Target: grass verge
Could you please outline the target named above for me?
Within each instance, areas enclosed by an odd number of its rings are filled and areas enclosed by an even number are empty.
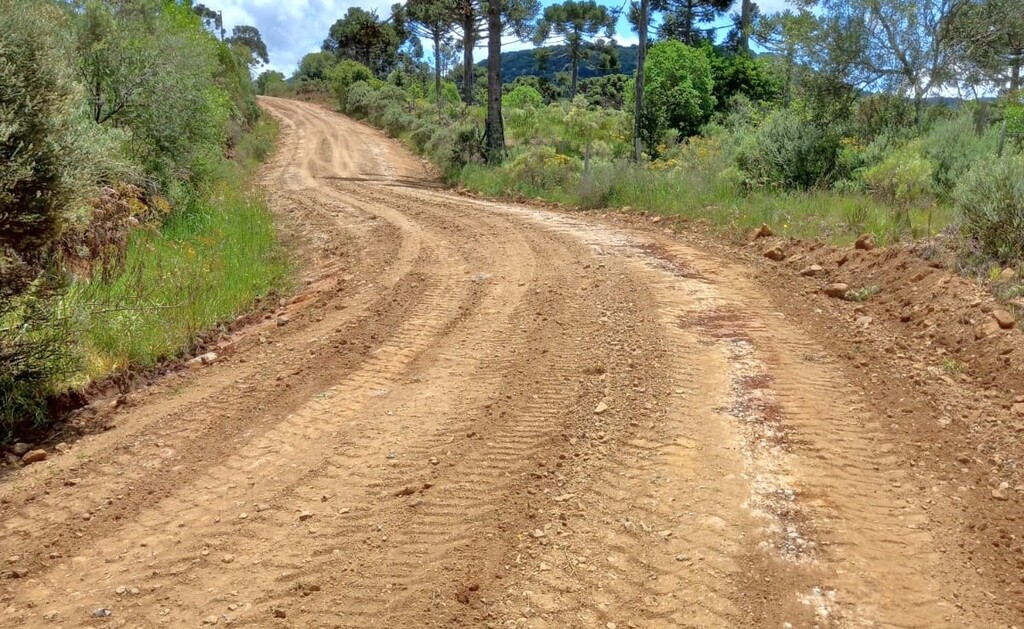
[[[238,144],[234,160],[223,160],[213,183],[176,208],[158,227],[137,230],[130,238],[123,270],[112,279],[75,280],[67,294],[65,311],[75,313],[74,328],[84,365],[75,385],[135,366],[149,367],[190,350],[197,341],[197,334],[235,316],[253,304],[256,299],[286,287],[290,276],[288,263],[278,244],[273,218],[261,193],[250,184],[256,168],[271,151],[277,130],[275,121],[265,115],[255,129]]]

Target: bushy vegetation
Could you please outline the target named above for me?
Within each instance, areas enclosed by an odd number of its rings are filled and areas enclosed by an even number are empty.
[[[469,21],[442,22],[425,34],[436,44],[434,69],[412,57],[390,63],[385,73],[369,64],[332,84],[338,108],[402,138],[434,162],[451,182],[494,195],[551,200],[588,208],[623,206],[702,220],[734,233],[767,221],[782,235],[823,237],[842,243],[870,231],[883,243],[956,231],[1003,260],[1024,257],[1019,241],[995,234],[1011,229],[1015,198],[1008,180],[1024,137],[1020,51],[1011,44],[1024,35],[1019,4],[1001,0],[974,0],[961,6],[892,0],[846,3],[829,0],[763,16],[744,1],[734,29],[722,40],[702,28],[732,3],[714,1],[638,3],[628,17],[636,30],[645,33],[661,21],[651,46],[631,48],[644,72],[621,74],[615,55],[625,49],[597,37],[611,35],[611,22],[595,4],[568,2],[540,9],[528,0],[515,0],[515,12],[494,16],[488,4],[465,0],[453,4]],[[485,24],[493,47],[503,33],[532,34],[535,43],[563,43],[533,50],[535,76],[523,75],[518,64],[503,86],[495,80],[497,64],[488,64],[484,91],[481,74],[443,69],[440,51],[460,27],[472,42]],[[313,79],[306,66],[342,67],[360,60],[356,54],[332,47],[333,58],[320,53],[305,58],[292,84]],[[449,97],[441,100],[429,83],[441,75]],[[973,98],[937,98],[938,92],[955,88]],[[590,58],[590,77],[576,81],[583,59]],[[438,10],[430,15],[446,15],[447,0],[427,0]],[[411,48],[383,37],[380,41],[400,52]],[[454,79],[463,80],[462,103],[456,102]],[[397,8],[390,19],[401,24],[404,14]],[[500,56],[521,59],[526,52]],[[462,50],[467,64],[473,51]]]
[[[263,203],[246,190],[245,182],[254,158],[267,150],[272,125],[262,124],[258,134],[250,132],[260,121],[249,70],[267,59],[257,29],[241,26],[222,41],[204,29],[203,20],[188,4],[158,0],[89,0],[72,4],[48,0],[0,0],[0,231],[0,440],[46,423],[46,399],[68,388],[133,364],[151,364],[187,349],[200,330],[229,316],[281,282],[285,267],[275,251],[273,225]],[[230,161],[228,154],[248,160]]]
[[[1018,261],[1024,251],[1024,158],[1016,156],[1008,159],[988,159],[977,162],[955,192],[955,203],[964,221],[965,231],[979,242],[986,253],[1003,262]]]

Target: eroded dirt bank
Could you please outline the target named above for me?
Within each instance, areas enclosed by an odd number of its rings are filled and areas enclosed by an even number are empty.
[[[263,103],[283,123],[282,148],[263,176],[274,206],[306,259],[306,289],[274,317],[239,333],[214,364],[166,379],[109,412],[110,430],[78,441],[67,453],[17,471],[0,488],[1,626],[14,626],[566,627],[1007,627],[1024,624],[1021,492],[989,482],[1017,482],[1012,441],[989,452],[960,436],[961,413],[1004,436],[1013,411],[976,382],[952,377],[938,386],[917,366],[933,355],[887,320],[820,297],[811,278],[781,281],[779,270],[701,241],[631,224],[462,198],[437,187],[418,160],[377,132],[312,105],[270,98]]]

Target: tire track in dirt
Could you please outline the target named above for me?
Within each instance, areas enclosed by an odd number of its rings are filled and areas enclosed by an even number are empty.
[[[306,264],[304,294],[283,329],[271,322],[239,336],[237,352],[223,363],[163,385],[114,416],[119,427],[77,444],[72,455],[24,470],[0,495],[3,556],[25,555],[26,578],[0,581],[0,626],[196,626],[200,625],[374,627],[966,627],[954,609],[925,515],[904,498],[909,478],[886,456],[885,437],[864,393],[847,384],[818,345],[776,314],[743,269],[674,243],[540,210],[469,200],[440,191],[417,160],[371,129],[308,104],[267,98],[265,105],[282,123],[281,147],[264,172],[268,196]],[[113,610],[110,618],[89,618],[99,606]]]

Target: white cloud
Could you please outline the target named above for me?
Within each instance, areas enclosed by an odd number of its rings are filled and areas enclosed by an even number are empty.
[[[232,27],[241,24],[253,25],[259,29],[268,48],[270,59],[270,68],[290,75],[295,69],[299,60],[307,53],[319,51],[330,27],[336,20],[342,17],[349,7],[358,6],[368,10],[377,9],[381,16],[388,14],[391,3],[386,0],[285,0],[204,0],[204,4],[212,9],[222,11],[225,29],[230,33]]]

